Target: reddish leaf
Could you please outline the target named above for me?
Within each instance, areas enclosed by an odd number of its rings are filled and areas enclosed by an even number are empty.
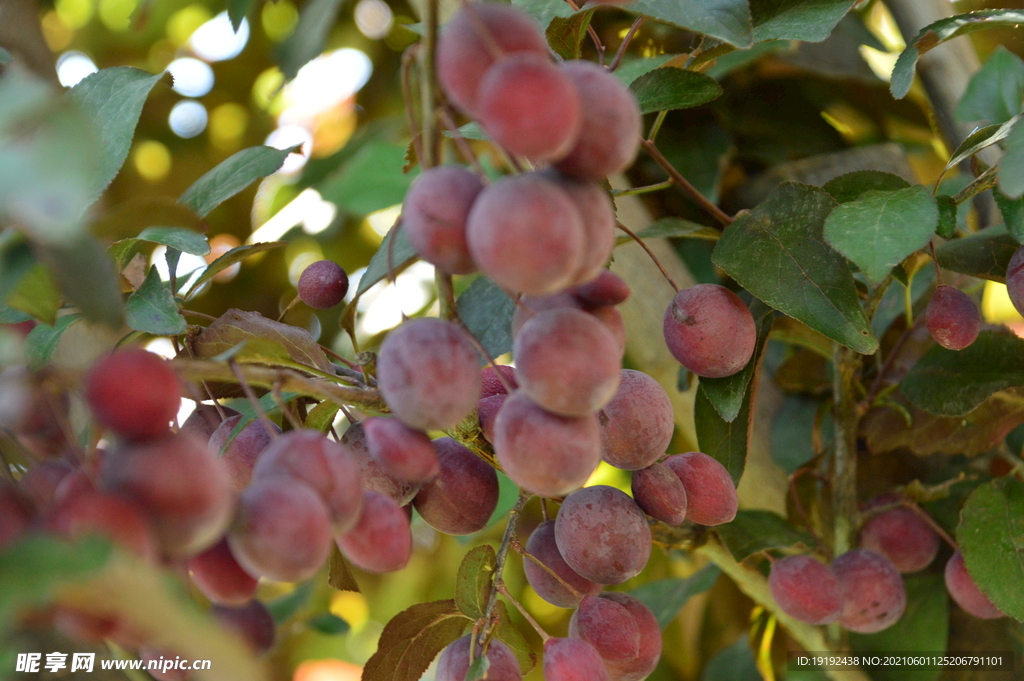
[[[417,681],[433,660],[446,646],[461,637],[468,623],[467,618],[458,611],[454,600],[443,600],[414,605],[395,616],[385,627],[380,637],[377,651],[368,661],[363,669],[362,681]]]

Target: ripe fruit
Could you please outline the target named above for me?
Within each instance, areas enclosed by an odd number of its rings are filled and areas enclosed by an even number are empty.
[[[584,640],[593,646],[604,660],[627,660],[635,658],[639,654],[640,634],[638,626],[632,614],[621,605],[611,600],[590,596],[584,597],[570,620],[569,629],[570,636]]]
[[[521,296],[513,314],[513,335],[517,337],[524,324],[536,314],[544,311],[565,308],[579,309],[589,313],[604,324],[613,335],[620,357],[624,354],[626,338],[625,327],[621,315],[617,309],[611,305],[592,305],[576,293],[577,288],[573,288],[555,294],[543,296]]]
[[[866,549],[853,549],[833,560],[832,570],[837,577],[843,600],[842,612],[838,622],[846,629],[859,633],[873,633],[891,626],[902,616],[906,606],[906,594],[904,584],[899,572],[891,562],[882,555]]]
[[[565,608],[575,607],[583,596],[593,596],[601,593],[602,585],[582,577],[567,564],[557,548],[555,537],[555,520],[541,522],[531,534],[526,544],[526,550],[582,595],[576,596],[544,569],[528,558],[524,558],[523,568],[527,581],[540,597],[551,604]]]
[[[483,529],[497,507],[499,492],[497,474],[493,468],[455,440],[445,437],[433,441],[439,462],[439,472],[436,478],[424,486],[413,500],[413,506],[430,526],[444,533],[454,535],[466,535]]]
[[[672,525],[679,525],[685,520],[687,508],[687,499],[686,490],[678,476],[669,467],[656,462],[645,468],[634,471],[632,475],[631,488],[635,502],[646,513],[652,517]]]
[[[447,646],[442,652],[437,664],[436,681],[465,681],[470,664],[471,635],[466,635]],[[522,681],[522,676],[518,663],[512,650],[505,644],[496,638],[491,638],[485,655],[489,662],[487,681]]]
[[[550,637],[544,643],[543,673],[545,681],[607,681],[608,677],[602,658],[594,647],[585,641],[575,638],[560,638]]]
[[[562,416],[584,416],[594,413],[610,400],[619,386],[621,366],[616,340],[604,325],[587,313],[569,308],[561,308],[538,313],[526,322],[514,342],[513,353],[516,359],[516,377],[522,391],[541,407]]]
[[[957,604],[972,616],[982,619],[995,619],[1005,616],[978,587],[966,569],[962,553],[957,550],[947,563],[944,573],[946,586],[950,595]]]
[[[335,262],[328,260],[320,260],[309,265],[301,274],[297,286],[298,296],[306,305],[318,309],[329,309],[339,304],[343,301],[349,286],[349,281],[346,272]]]
[[[730,522],[735,516],[738,509],[738,499],[735,486],[727,470],[722,464],[708,455],[698,452],[692,452],[668,457],[662,462],[680,478],[687,492],[687,519],[699,524],[711,526]]]
[[[637,575],[646,566],[651,550],[651,533],[644,514],[628,495],[612,487],[599,485],[578,490],[567,497],[560,508],[555,523],[555,536],[559,551],[569,566],[583,577],[602,584],[619,584]]]
[[[471,207],[484,185],[475,174],[462,166],[444,165],[424,170],[412,183],[403,204],[402,225],[411,246],[422,259],[450,274],[469,274],[477,269],[469,252],[466,237],[466,224]]]
[[[584,229],[581,216],[565,192],[538,174],[529,173],[504,178],[488,186],[478,197],[470,213],[468,225],[468,241],[471,252],[480,269],[498,285],[511,291],[532,295],[543,295],[556,292],[571,283],[582,262],[584,250]]]
[[[616,217],[613,205],[606,191],[598,183],[577,180],[552,170],[544,171],[543,175],[563,190],[573,203],[581,217],[584,230],[584,249],[581,263],[574,279],[574,283],[585,284],[600,276],[611,255],[615,242]],[[598,305],[615,305],[621,300],[614,303],[598,303]]]
[[[222,422],[221,413],[222,411],[225,419],[239,415],[238,411],[221,405],[220,412],[214,405],[198,404],[186,420],[180,425],[179,432],[192,435],[200,439],[209,439]]]
[[[650,465],[663,455],[671,442],[675,423],[675,416],[672,402],[660,384],[648,375],[634,370],[621,370],[620,384],[612,399],[604,406],[599,417],[601,426],[602,458],[611,465],[628,470],[640,470]]]
[[[481,80],[495,62],[509,54],[527,52],[546,57],[548,53],[547,43],[534,20],[519,8],[498,3],[477,3],[469,7],[460,9],[442,31],[437,47],[437,67],[438,77],[447,95],[455,104],[468,113],[475,114],[477,95]]]
[[[639,653],[631,660],[614,661],[609,659],[605,661],[610,681],[641,681],[651,674],[657,666],[662,648],[662,638],[659,624],[650,609],[637,599],[627,594],[619,592],[602,593],[601,598],[610,600],[622,606],[633,615],[640,633]]]
[[[972,344],[978,336],[983,322],[978,307],[968,295],[958,289],[945,285],[941,285],[936,288],[926,310],[926,324],[932,338],[942,347],[953,350],[961,350]]]
[[[168,431],[170,422],[176,416],[181,400],[181,389],[177,377],[164,360],[157,355],[141,349],[134,348],[117,352],[99,361],[88,374],[85,384],[85,397],[94,416],[101,425],[130,440],[142,440],[156,437]]]
[[[37,511],[47,511],[53,506],[56,492],[60,484],[67,476],[72,474],[74,470],[67,462],[58,460],[40,462],[30,468],[21,478],[19,482],[21,489],[34,505]]]
[[[562,158],[572,149],[580,133],[582,121],[579,96],[571,80],[544,56],[524,52],[509,56],[495,63],[480,82],[477,98],[477,118],[492,140],[511,153],[535,162]]]
[[[421,430],[452,428],[473,409],[480,396],[481,382],[477,353],[461,329],[451,323],[435,318],[418,318],[407,321],[389,333],[380,349],[377,365],[378,386],[383,397],[396,416],[409,426]]]
[[[1024,314],[1024,246],[1017,249],[1008,264],[1006,272],[1006,280],[1007,291],[1012,303],[1019,313]]]
[[[573,83],[579,94],[583,119],[580,135],[574,147],[565,158],[556,163],[556,167],[565,174],[585,179],[598,180],[610,174],[624,170],[632,164],[639,146],[642,124],[642,117],[636,99],[620,80],[596,64],[584,61],[568,61],[561,64],[561,70]]]
[[[256,592],[258,580],[245,571],[237,562],[225,538],[210,548],[188,560],[188,566],[193,582],[202,593],[213,603],[227,605],[243,605],[253,598]]]
[[[150,524],[141,508],[127,500],[112,494],[94,492],[74,496],[57,506],[46,522],[46,528],[66,538],[75,538],[90,534],[101,535],[144,559],[155,560],[159,550]]]
[[[601,270],[593,280],[579,285],[572,289],[572,295],[586,306],[595,307],[618,305],[626,300],[631,292],[627,283],[618,275],[609,270]]]
[[[362,421],[370,454],[381,466],[389,474],[399,480],[417,483],[425,483],[438,475],[440,469],[437,453],[430,439],[425,433],[409,428],[396,418],[372,417]]]
[[[698,284],[678,292],[666,312],[663,327],[665,340],[671,354],[688,370],[701,377],[720,378],[737,373],[748,363],[753,354],[756,343],[756,327],[749,309],[735,293],[717,284]]]
[[[369,572],[383,573],[401,570],[408,562],[412,553],[412,536],[409,524],[409,516],[393,499],[377,492],[364,491],[360,517],[355,527],[347,533],[335,538],[340,551],[356,566]]]
[[[498,412],[494,425],[493,441],[495,453],[506,474],[519,485],[538,495],[552,497],[564,495],[582,486],[600,463],[600,438],[596,416],[569,417],[553,414],[536,405],[521,390],[506,398]]]
[[[275,638],[275,623],[268,609],[259,600],[251,600],[245,604],[238,606],[215,605],[211,610],[211,614],[221,623],[239,635],[255,653],[261,654],[269,650],[273,645]]]
[[[798,620],[816,625],[827,624],[838,620],[842,611],[843,602],[838,579],[828,566],[808,555],[791,555],[775,561],[772,565],[769,577],[769,586],[773,598],[783,611]]]
[[[508,394],[507,384],[513,390],[519,387],[515,375],[515,370],[512,366],[504,365],[497,365],[495,366],[487,366],[481,372],[482,384],[481,395],[481,399],[501,394]]]
[[[494,427],[497,415],[507,398],[508,394],[498,394],[483,398],[477,403],[477,415],[483,435],[488,441],[493,443],[495,438],[494,431]]]
[[[420,484],[400,481],[389,475],[369,453],[363,426],[360,422],[352,425],[346,430],[341,439],[341,444],[350,452],[360,472],[361,482],[363,489],[378,492],[391,498],[400,506],[408,505],[420,488]]]
[[[912,573],[924,569],[933,561],[939,550],[939,536],[919,515],[909,508],[897,507],[874,515],[865,522],[860,531],[860,545],[864,548],[872,550],[889,558],[901,573]]]
[[[209,445],[218,455],[227,467],[236,490],[241,491],[249,484],[256,461],[259,456],[272,441],[271,433],[277,435],[282,432],[277,426],[262,419],[254,419],[241,429],[235,438],[228,443],[231,435],[242,419],[241,415],[227,417],[209,437]]]

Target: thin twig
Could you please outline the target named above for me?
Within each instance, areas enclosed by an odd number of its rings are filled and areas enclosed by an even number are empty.
[[[425,17],[423,18],[424,36],[421,42],[420,59],[420,85],[423,140],[423,155],[420,159],[422,168],[432,168],[438,164],[438,136],[436,112],[436,81],[435,58],[438,28],[438,0],[425,0]]]
[[[871,407],[874,401],[878,396],[882,388],[885,377],[891,368],[901,349],[912,334],[921,324],[924,318],[921,315],[915,322],[904,331],[893,346],[890,352],[878,373],[861,405],[861,411],[865,410]]]
[[[611,193],[613,197],[629,196],[634,195],[639,195],[658,191],[672,187],[674,183],[671,179],[666,181],[650,185],[621,190],[617,190],[613,189]]]
[[[218,318],[204,313],[183,308],[179,310],[183,315],[197,317],[211,321],[217,321]]]
[[[467,338],[481,356],[492,367],[494,367],[496,376],[506,390],[509,395],[516,390],[509,383],[504,376],[494,358],[491,357],[487,350],[456,314],[453,320],[458,322],[461,326]]]
[[[505,586],[502,584],[496,587],[497,591],[501,593],[504,597],[510,601],[513,605],[534,629],[543,641],[547,641],[551,637],[536,621],[530,614],[511,594]]]
[[[935,271],[936,277],[937,286],[943,286],[943,280],[940,267],[938,263],[934,245],[934,241],[930,241],[929,246],[932,258],[932,263]]]
[[[733,219],[700,193],[661,153],[657,148],[654,143],[648,140],[642,140],[641,145],[654,160],[668,173],[670,177],[687,195],[721,224],[727,226],[732,223]]]
[[[486,173],[480,164],[479,160],[468,143],[459,130],[450,112],[446,107],[440,110],[442,121],[447,129],[451,132],[451,138],[468,164],[469,163],[485,185],[489,180]]]
[[[280,382],[277,382],[272,390],[272,394],[278,407],[294,429],[298,430],[302,429],[303,425],[296,417],[288,407],[282,396],[280,386]]]
[[[245,377],[239,369],[238,364],[233,359],[229,359],[227,363],[238,381],[245,395],[252,405],[256,414],[269,438],[272,440],[277,437],[277,429],[267,416],[254,392]]]
[[[667,272],[662,264],[646,244],[631,230],[619,222],[617,222],[618,228],[625,232],[641,246],[649,256],[675,291],[680,291],[679,287]]]
[[[588,20],[587,31],[588,35],[593,43],[598,53],[598,61],[599,65],[604,66],[606,49],[596,32]],[[575,13],[580,11],[580,6],[573,0],[566,0]]]
[[[608,68],[609,72],[614,72],[619,65],[630,43],[644,22],[645,18],[640,15],[633,23],[624,38]]]
[[[538,558],[526,550],[522,545],[517,538],[513,537],[511,542],[512,548],[524,558],[531,561],[546,572],[578,600],[582,600],[585,595],[581,593],[568,583],[564,579]]]

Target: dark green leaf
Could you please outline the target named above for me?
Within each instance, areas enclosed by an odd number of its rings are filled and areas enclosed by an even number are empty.
[[[417,258],[416,254],[398,223],[388,232],[378,250],[371,258],[366,270],[360,279],[356,299],[372,286],[388,277],[389,269],[395,276]],[[390,245],[393,240],[394,244]]]
[[[276,172],[282,165],[288,155],[296,150],[296,148],[281,150],[265,146],[257,146],[241,150],[219,164],[197,180],[182,194],[179,201],[194,210],[198,215],[205,217],[220,204],[240,192],[256,180]]]
[[[961,351],[948,350],[936,344],[921,357],[900,384],[902,393],[916,406],[935,415],[957,416],[967,414],[995,392],[1011,387],[1024,386],[1024,341],[1007,330],[983,330],[973,344]]]
[[[15,324],[30,320],[32,316],[4,305],[0,305],[0,324]]]
[[[747,390],[760,359],[761,351],[756,351],[751,359],[743,369],[737,373],[723,378],[701,378],[700,385],[705,397],[711,402],[722,419],[730,423],[736,419],[742,407]],[[751,314],[753,315],[757,330],[757,344],[759,349],[767,339],[773,321],[773,310],[755,298],[750,305]]]
[[[138,239],[134,238],[129,238],[117,241],[110,245],[107,251],[114,263],[115,270],[120,273],[129,263],[138,251],[139,245]]]
[[[13,242],[9,241],[0,248],[0,301],[5,301],[9,294],[14,291],[20,282],[36,265],[36,259],[29,244],[19,238]]]
[[[237,33],[242,22],[248,14],[252,6],[254,0],[228,0],[228,12],[231,22],[233,30]]]
[[[333,544],[329,562],[328,584],[333,588],[340,591],[350,591],[358,593],[360,590],[351,570],[347,560],[335,544]]]
[[[520,8],[534,18],[538,23],[541,30],[545,31],[554,18],[567,18],[575,12],[570,5],[562,0],[513,0],[512,4]]]
[[[854,651],[874,655],[904,651],[927,651],[931,654],[940,654],[946,651],[949,628],[949,602],[942,577],[936,574],[920,574],[904,577],[907,605],[903,615],[894,625],[874,634],[850,634],[850,642]],[[877,681],[933,681],[940,676],[941,668],[925,670],[880,666],[870,667],[871,678]]]
[[[938,224],[939,212],[934,199],[925,187],[919,186],[893,191],[869,191],[854,200],[839,206],[826,219],[824,233],[826,240],[837,250],[858,266],[873,284],[880,284],[896,265],[911,254],[927,245]]]
[[[676,217],[664,217],[655,221],[636,234],[640,239],[659,238],[690,238],[717,241],[720,235],[716,229]],[[617,238],[617,244],[626,243],[634,241],[629,235]]]
[[[62,336],[71,325],[81,320],[83,315],[77,314],[70,314],[58,318],[53,326],[42,324],[35,326],[25,339],[24,351],[27,367],[33,371],[38,371],[48,364]]]
[[[631,11],[645,15],[655,19],[719,39],[738,47],[749,47],[753,42],[753,31],[749,7],[746,0],[637,0],[628,7]]]
[[[194,282],[185,296],[186,299],[190,298],[200,287],[220,272],[254,254],[285,246],[287,242],[264,242],[240,246],[232,249],[218,258],[207,267],[199,278]]]
[[[364,215],[401,203],[417,172],[403,173],[405,146],[388,144],[381,142],[372,142],[367,144],[336,172],[326,178],[317,188],[325,200],[335,203],[339,208],[355,214]]]
[[[180,313],[175,300],[169,288],[161,279],[155,266],[152,266],[143,284],[128,299],[125,305],[125,320],[129,327],[135,330],[156,335],[179,335],[187,329],[187,323]]]
[[[829,337],[863,354],[873,353],[878,346],[859,301],[852,273],[846,260],[826,244],[822,232],[825,220],[836,205],[834,199],[821,189],[793,183],[783,183],[761,204],[751,211],[742,213],[726,228],[716,246],[712,259],[742,286],[770,306],[787,314]]]
[[[82,109],[93,122],[99,135],[100,158],[98,166],[91,175],[93,198],[98,197],[114,179],[127,157],[143,105],[154,85],[163,77],[163,73],[152,75],[142,70],[130,67],[115,67],[101,70],[83,79],[67,93]]]
[[[510,351],[512,347],[512,318],[516,305],[515,300],[485,277],[481,276],[472,283],[468,289],[459,296],[457,303],[459,316],[470,333],[476,337],[492,359]],[[486,364],[487,360],[481,358],[481,362]]]
[[[763,677],[758,670],[751,646],[747,636],[741,636],[734,644],[718,652],[706,665],[700,681],[719,681],[727,679],[731,681],[762,681]]]
[[[947,163],[945,168],[947,172],[980,151],[1005,139],[1009,136],[1016,122],[1021,117],[1017,116],[1000,125],[992,125],[981,128],[970,134],[956,149]]]
[[[958,206],[952,197],[945,195],[940,195],[935,197],[937,206],[939,211],[939,223],[936,232],[939,236],[945,239],[950,239],[954,236],[958,222]]]
[[[511,648],[519,663],[521,672],[526,675],[536,665],[536,656],[531,647],[517,627],[512,623],[505,603],[499,600],[496,608],[499,619],[495,633],[496,637]]]
[[[949,241],[936,249],[936,255],[939,265],[943,268],[972,276],[1004,283],[1008,263],[1020,245],[1006,230],[1004,226],[993,226],[966,237]]]
[[[455,593],[455,603],[459,610],[467,617],[473,619],[478,619],[483,616],[490,590],[491,584],[495,574],[496,556],[494,549],[489,545],[482,545],[473,549],[466,554],[459,568],[456,580]]]
[[[337,19],[343,0],[312,0],[303,5],[298,23],[293,33],[278,49],[275,56],[286,80],[293,79],[301,67],[324,51],[327,39]]]
[[[1005,146],[1006,150],[999,167],[999,188],[1006,197],[1013,199],[1020,198],[1024,193],[1024,123],[1020,123],[1023,119],[1018,117],[1016,123],[1006,139]]]
[[[841,204],[856,200],[867,191],[892,191],[909,188],[911,185],[904,179],[896,175],[882,171],[867,170],[848,173],[840,176],[826,183],[822,188]]]
[[[751,0],[750,4],[754,30],[754,42],[777,39],[817,42],[824,41],[853,5],[856,0]]]
[[[36,264],[20,281],[15,289],[6,299],[6,305],[10,307],[27,313],[45,324],[54,325],[61,302],[60,293],[51,273],[42,264]]]
[[[42,249],[42,259],[46,261],[55,276],[66,299],[76,306],[87,319],[100,322],[112,327],[118,327],[122,320],[122,300],[118,275],[110,258],[97,240],[87,235],[66,243],[49,245]]]
[[[678,56],[674,54],[663,54],[646,58],[624,59],[620,64],[618,68],[614,71],[614,75],[619,78],[622,83],[628,86],[639,77],[649,72],[662,66],[672,59]]]
[[[646,583],[628,593],[648,606],[660,624],[663,629],[674,620],[690,597],[704,592],[712,587],[720,574],[720,570],[714,565],[708,565],[688,578],[669,578]]]
[[[1024,88],[1024,61],[1001,45],[998,45],[983,67],[974,74],[957,107],[956,116],[960,121],[976,121],[980,120],[996,124],[1005,122],[1022,111],[1022,97],[1021,93]]]
[[[465,681],[481,681],[485,676],[490,667],[490,658],[486,655],[481,655],[475,658],[467,671]]]
[[[820,400],[800,395],[789,395],[783,402],[773,421],[771,432],[771,450],[772,460],[788,474],[792,474],[815,456],[813,437],[813,428],[821,406]],[[825,427],[823,422],[822,429],[824,435]]]
[[[325,612],[314,616],[307,621],[310,626],[321,633],[329,635],[339,635],[347,633],[351,628],[348,622],[341,618],[329,612]]]
[[[200,256],[210,253],[209,243],[205,236],[191,230],[175,227],[151,227],[144,229],[136,239],[164,245],[182,252]]]
[[[741,50],[734,50],[716,57],[713,63],[703,72],[708,76],[720,81],[733,72],[755,62],[762,57],[773,53],[792,49],[795,45],[790,41],[765,41],[754,45],[747,49]]]
[[[1004,221],[1004,225],[1009,233],[1015,238],[1018,243],[1024,243],[1024,197],[1016,199],[1011,199],[1006,196],[996,188],[993,193],[996,203]]]
[[[697,440],[701,451],[717,460],[729,471],[734,483],[738,483],[745,466],[751,423],[750,399],[744,399],[739,412],[732,422],[724,421],[702,388],[698,387],[694,409],[694,417]]]
[[[895,99],[902,99],[909,91],[912,84],[917,62],[921,55],[944,42],[961,35],[987,28],[1012,28],[1024,22],[1024,12],[1019,10],[1001,9],[989,9],[976,11],[945,18],[924,27],[908,45],[897,61],[891,77],[890,89]]]
[[[1011,475],[980,486],[971,494],[961,512],[961,522],[957,529],[957,539],[964,556],[965,566],[977,585],[999,609],[1018,620],[1024,620],[1024,594],[1020,587],[1024,578],[1024,486]]]
[[[801,543],[808,547],[814,547],[814,539],[808,532],[793,527],[783,516],[765,510],[740,510],[733,521],[715,528],[724,543],[737,561],[741,561],[753,554],[763,550],[788,548]]]
[[[578,59],[580,55],[580,47],[594,12],[593,8],[581,10],[566,18],[560,17],[553,18],[545,32],[545,36],[548,43],[555,52],[564,59]]]
[[[362,674],[362,681],[418,681],[433,659],[449,644],[461,637],[469,621],[457,609],[453,600],[416,604],[395,616],[385,627],[380,637],[376,653],[367,661]]]
[[[713,79],[701,73],[670,67],[662,67],[651,71],[639,77],[629,86],[636,97],[644,114],[660,111],[695,107],[718,98],[723,92],[722,87]]]
[[[270,601],[265,604],[275,623],[280,625],[288,620],[308,601],[314,586],[312,582],[306,582],[298,585],[290,592]]]

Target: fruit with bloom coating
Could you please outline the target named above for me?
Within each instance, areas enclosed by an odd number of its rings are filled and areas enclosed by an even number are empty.
[[[335,262],[328,260],[320,260],[309,265],[301,274],[297,286],[298,296],[307,305],[316,309],[329,309],[339,304],[343,301],[348,290],[349,284],[347,273]]]
[[[604,584],[619,584],[637,575],[646,566],[651,550],[651,532],[646,517],[629,496],[611,486],[597,485],[578,490],[567,497],[560,508],[555,523],[555,536],[559,551],[570,567],[585,578]]]
[[[953,350],[963,350],[975,341],[980,332],[983,321],[979,309],[972,299],[961,290],[945,285],[938,285],[926,309],[926,325],[932,338],[941,346]]]
[[[136,348],[116,352],[99,361],[88,374],[85,384],[85,397],[94,416],[101,425],[130,440],[142,440],[154,438],[168,432],[170,423],[177,413],[181,400],[181,388],[176,376],[163,359],[156,354]]]
[[[701,377],[718,378],[732,375],[743,369],[752,357],[756,343],[756,325],[748,308],[735,293],[718,284],[698,284],[678,292],[666,312],[663,325],[663,332],[669,351],[686,369]]]
[[[839,623],[846,629],[859,633],[873,633],[887,628],[901,618],[906,606],[906,594],[902,577],[894,565],[885,556],[866,549],[853,549],[833,560],[832,569],[838,580],[843,600],[843,605]]]
[[[687,519],[699,524],[711,526],[727,523],[734,519],[738,508],[738,498],[735,485],[728,471],[719,461],[698,451],[668,457],[662,463],[671,469],[682,482],[687,494]]]
[[[967,571],[962,553],[957,550],[947,563],[944,573],[947,590],[955,602],[967,612],[973,616],[982,619],[997,619],[1005,616],[978,587],[976,583]]]
[[[830,568],[810,555],[789,555],[776,561],[772,565],[769,577],[769,588],[775,601],[784,612],[800,621],[816,625],[827,624],[838,620],[842,611],[842,596],[837,578]]]

